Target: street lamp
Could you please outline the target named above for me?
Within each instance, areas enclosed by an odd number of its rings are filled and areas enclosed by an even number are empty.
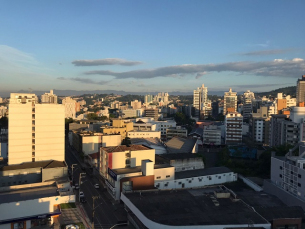
[[[74,166],[77,166],[77,164],[73,164],[71,165],[72,171],[72,182],[74,182],[73,175],[74,177],[73,173],[74,175]]]

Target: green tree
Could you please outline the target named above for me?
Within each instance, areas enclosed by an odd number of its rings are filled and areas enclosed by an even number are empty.
[[[125,137],[122,142],[122,145],[130,145],[131,143],[131,141],[129,137]]]

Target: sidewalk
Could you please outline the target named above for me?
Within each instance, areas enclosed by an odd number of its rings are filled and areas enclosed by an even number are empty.
[[[82,223],[84,224],[86,229],[91,229],[91,226],[90,221],[82,207],[82,206],[76,203],[76,208],[72,208],[62,209],[61,211],[61,215],[56,219],[57,221],[58,222],[54,221],[54,229],[59,229],[61,225],[66,225],[71,224]]]

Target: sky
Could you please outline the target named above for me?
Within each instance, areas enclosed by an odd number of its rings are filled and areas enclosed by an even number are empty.
[[[282,0],[257,1],[251,0],[214,1],[202,0],[121,0],[113,1],[93,0],[89,1],[67,0],[38,1],[30,0],[25,1],[3,0],[0,9],[0,92],[16,92],[20,90],[122,90],[128,92],[191,92],[203,84],[211,91],[227,91],[231,88],[235,91],[242,92],[248,90],[259,92],[296,85],[296,81],[305,73],[305,34],[304,17],[305,1],[301,0],[292,1]]]

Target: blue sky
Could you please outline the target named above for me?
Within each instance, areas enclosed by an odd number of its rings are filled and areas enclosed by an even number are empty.
[[[304,16],[305,1],[284,1],[280,0],[260,1],[203,1],[158,0],[150,1],[67,1],[21,1],[7,0],[1,2],[0,15],[0,91],[14,92],[23,89],[44,90],[55,89],[66,90],[123,90],[131,92],[160,91],[170,92],[175,91],[190,92],[202,84],[206,85],[210,91],[226,91],[230,87],[239,92],[247,90],[262,91],[295,85],[298,78],[305,73],[305,41]]]

